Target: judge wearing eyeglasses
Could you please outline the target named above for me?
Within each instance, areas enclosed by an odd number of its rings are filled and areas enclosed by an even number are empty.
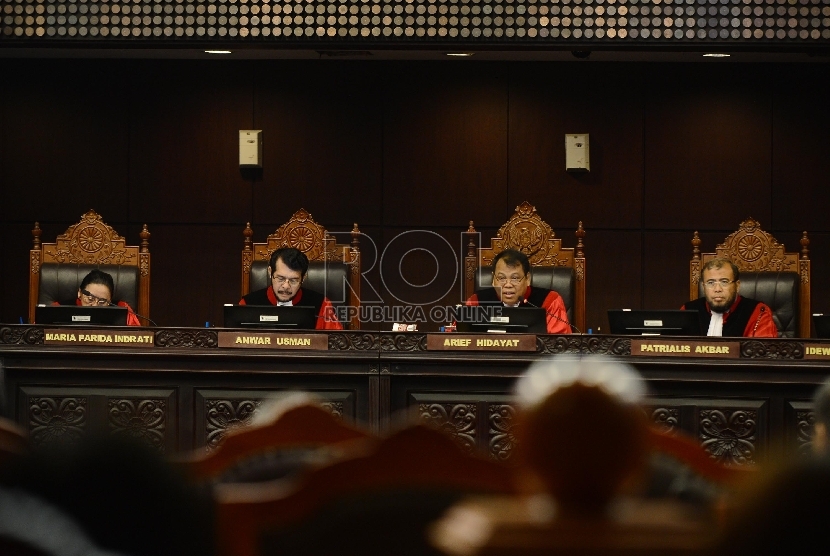
[[[268,287],[249,293],[240,300],[239,305],[265,305],[310,306],[315,307],[318,315],[316,329],[343,330],[342,324],[338,321],[332,304],[324,295],[315,291],[303,288],[302,284],[307,274],[309,263],[307,256],[296,248],[285,247],[275,250],[272,254],[269,261],[269,272],[271,279],[271,283]]]
[[[125,301],[112,302],[112,295],[114,291],[114,281],[110,274],[97,269],[93,269],[82,280],[78,290],[76,299],[65,303],[55,302],[52,305],[59,305],[64,304],[91,307],[99,306],[104,307],[114,305],[128,309],[127,320],[127,325],[132,326],[141,326],[138,316],[134,312],[132,308]]]
[[[471,306],[500,303],[507,307],[522,306],[543,308],[547,313],[547,334],[571,334],[571,329],[563,299],[557,292],[539,287],[531,287],[531,275],[529,259],[522,251],[507,249],[496,255],[493,260],[493,268],[492,287],[483,289],[474,294],[466,301],[466,305]]]
[[[701,281],[704,287],[704,297],[686,303],[680,308],[686,310],[697,310],[700,318],[701,333],[710,336],[739,337],[777,337],[778,333],[770,307],[760,301],[740,296],[739,268],[727,259],[713,259],[706,263],[701,270]]]

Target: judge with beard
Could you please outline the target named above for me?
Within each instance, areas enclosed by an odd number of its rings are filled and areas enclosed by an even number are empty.
[[[309,306],[314,307],[318,316],[317,320],[316,329],[343,330],[342,324],[337,320],[333,305],[324,295],[313,290],[302,288],[302,284],[307,274],[309,263],[307,256],[296,248],[286,248],[276,249],[272,254],[269,261],[269,272],[272,283],[266,288],[249,293],[240,300],[239,305],[266,305]]]
[[[710,336],[739,337],[777,337],[778,333],[770,307],[760,301],[740,296],[740,278],[739,270],[731,261],[724,259],[713,259],[705,264],[701,271],[701,282],[704,287],[704,297],[686,303],[680,309],[698,311],[701,329],[701,333]]]

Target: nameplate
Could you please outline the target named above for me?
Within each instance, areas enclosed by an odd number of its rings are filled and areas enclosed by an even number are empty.
[[[716,358],[740,358],[740,342],[735,341],[729,342],[714,342],[704,341],[641,339],[631,339],[631,356],[665,357]]]
[[[65,329],[45,329],[44,345],[81,345],[154,347],[154,332],[142,331],[121,331],[115,332],[105,329],[71,330]]]
[[[814,344],[810,345],[804,345],[804,359],[830,359],[830,344]]]
[[[532,334],[468,334],[447,333],[443,334],[427,334],[427,350],[446,351],[506,351],[510,352],[521,351],[536,352],[536,336]]]
[[[231,348],[254,349],[258,348],[273,349],[318,350],[328,350],[328,336],[324,334],[304,334],[271,332],[267,333],[257,332],[218,332],[218,347],[223,348]]]

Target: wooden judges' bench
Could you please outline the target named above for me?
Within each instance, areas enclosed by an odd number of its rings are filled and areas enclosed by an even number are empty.
[[[0,324],[0,391],[3,413],[26,428],[35,444],[59,441],[96,431],[135,436],[167,454],[199,447],[214,448],[228,429],[248,422],[268,398],[299,389],[318,393],[333,414],[384,432],[400,410],[406,410],[451,432],[463,446],[488,452],[493,458],[506,459],[513,450],[511,389],[514,381],[532,362],[546,355],[568,353],[605,354],[633,364],[645,377],[651,392],[647,409],[651,419],[664,429],[682,429],[694,435],[720,461],[742,464],[760,463],[778,456],[808,450],[812,431],[810,400],[814,390],[830,372],[830,342],[818,340],[649,338],[581,335],[563,336],[529,336],[359,332],[339,332],[290,335],[193,328],[87,330]]]

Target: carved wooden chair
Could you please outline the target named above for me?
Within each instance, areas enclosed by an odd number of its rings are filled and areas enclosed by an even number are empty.
[[[271,253],[280,247],[294,247],[305,253],[310,263],[304,286],[326,295],[335,307],[355,307],[359,313],[360,302],[361,264],[358,238],[360,233],[356,222],[351,232],[352,239],[350,244],[337,244],[334,237],[329,234],[326,229],[314,221],[311,214],[301,208],[262,243],[252,243],[253,230],[248,222],[243,233],[245,239],[242,254],[242,296],[270,285],[268,266]],[[360,329],[359,315],[354,313],[349,324],[351,329]]]
[[[467,251],[464,261],[464,297],[468,298],[479,289],[492,286],[492,259],[501,251],[511,248],[524,252],[528,257],[532,266],[531,285],[547,288],[558,292],[563,298],[569,321],[581,331],[586,329],[586,264],[583,239],[586,233],[580,220],[576,231],[577,243],[576,248],[563,248],[561,239],[557,238],[549,225],[538,215],[535,207],[526,201],[517,207],[514,215],[501,227],[488,248],[477,248],[477,234],[472,220],[466,233],[468,237]]]
[[[809,338],[811,334],[810,291],[810,274],[811,270],[808,247],[809,241],[806,230],[801,237],[801,253],[784,252],[784,246],[778,243],[772,235],[762,229],[760,223],[750,217],[741,223],[738,230],[728,236],[723,243],[716,245],[716,253],[700,253],[700,234],[695,230],[692,242],[693,252],[690,264],[690,299],[704,296],[703,285],[700,281],[700,270],[710,260],[717,258],[728,259],[740,269],[741,295],[762,301],[770,306],[780,337],[798,337]]]
[[[516,492],[514,470],[497,462],[465,454],[448,435],[425,425],[415,425],[396,432],[386,438],[363,444],[365,451],[315,470],[304,477],[299,485],[290,485],[277,481],[252,485],[219,485],[216,490],[218,556],[251,556],[273,553],[325,554],[344,551],[348,554],[431,554],[422,550],[412,551],[424,542],[424,528],[463,493],[488,493],[511,494]],[[261,549],[261,542],[274,550]]]
[[[124,238],[117,234],[93,209],[82,216],[79,222],[71,226],[52,243],[41,243],[42,230],[36,221],[33,231],[33,246],[30,253],[29,308],[29,322],[34,322],[35,308],[38,304],[50,304],[75,299],[80,282],[90,270],[99,269],[112,275],[115,286],[112,299],[126,301],[139,315],[150,317],[150,271],[149,234],[146,223],[139,235],[141,239],[140,246],[127,246]]]

